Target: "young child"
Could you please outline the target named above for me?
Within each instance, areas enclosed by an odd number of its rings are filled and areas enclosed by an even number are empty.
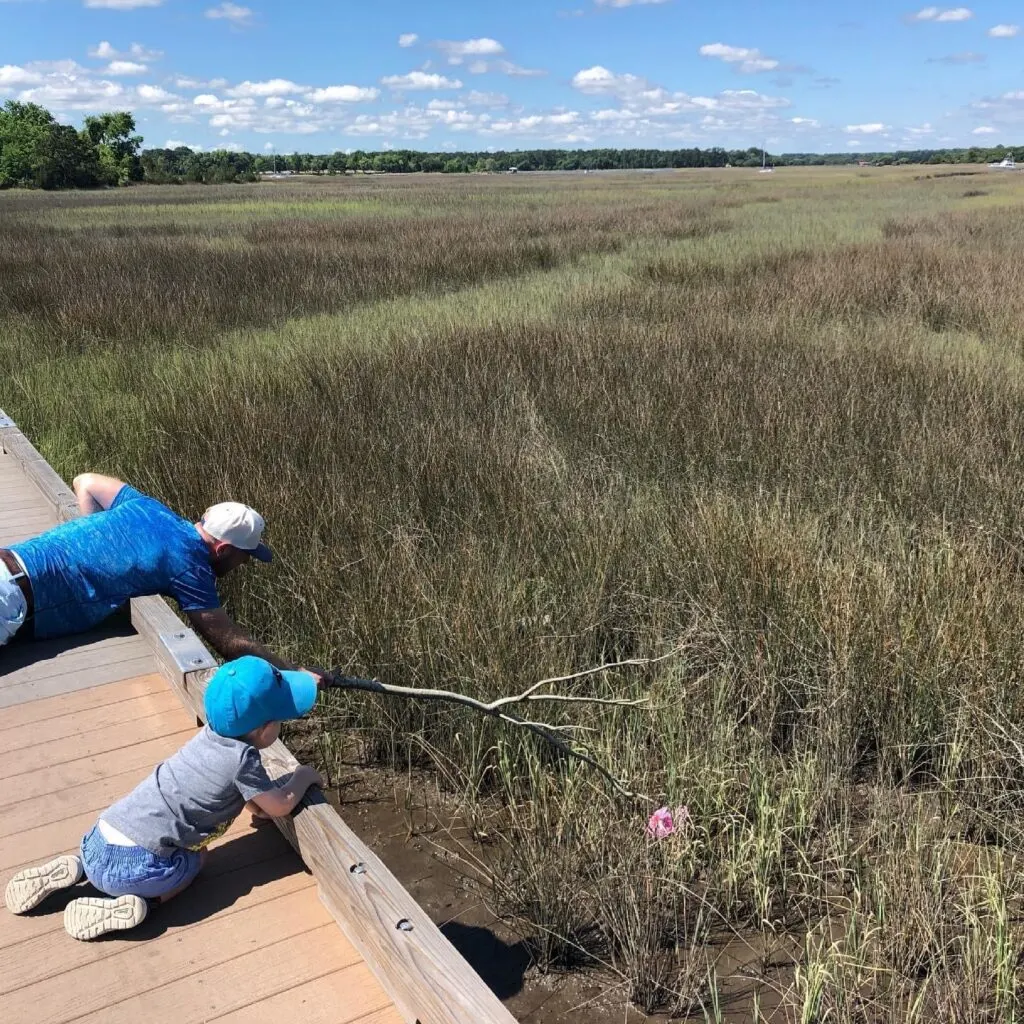
[[[130,793],[105,811],[81,842],[80,856],[66,855],[14,875],[5,890],[6,907],[15,914],[23,914],[39,905],[50,894],[71,887],[84,878],[110,898],[77,898],[64,911],[65,930],[76,939],[89,940],[111,931],[135,928],[152,908],[173,898],[189,886],[203,866],[207,847],[247,807],[256,817],[283,817],[291,812],[310,786],[324,784],[316,770],[303,764],[280,786],[269,779],[258,752],[276,741],[282,720],[304,716],[316,703],[317,679],[305,671],[281,671],[260,658],[247,656],[222,665],[207,686],[204,702],[208,724],[176,753],[162,763]]]

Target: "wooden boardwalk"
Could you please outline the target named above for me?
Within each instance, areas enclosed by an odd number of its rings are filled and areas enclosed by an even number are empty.
[[[249,1024],[398,1024],[405,1019],[319,898],[317,881],[274,825],[252,826],[244,814],[212,848],[206,869],[188,891],[150,916],[139,929],[83,944],[63,931],[62,910],[68,899],[95,892],[84,882],[23,917],[0,910],[0,1019],[6,1024],[116,1024],[155,1020]],[[151,646],[125,622],[71,642],[13,644],[0,652],[0,892],[16,869],[74,850],[99,813],[195,733],[197,722],[161,673]],[[0,452],[0,547],[54,526],[55,513],[13,457]]]

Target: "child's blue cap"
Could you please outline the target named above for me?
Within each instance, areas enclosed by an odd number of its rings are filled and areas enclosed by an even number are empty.
[[[213,732],[226,737],[240,737],[269,722],[297,718],[306,714],[316,702],[318,686],[315,678],[304,671],[281,671],[263,659],[253,656],[244,656],[221,666],[207,685],[204,700],[207,721]]]

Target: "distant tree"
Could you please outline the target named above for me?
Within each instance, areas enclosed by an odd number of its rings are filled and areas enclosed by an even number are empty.
[[[46,109],[34,103],[23,103],[11,100],[6,102],[0,110],[0,187],[6,187],[38,185],[37,174],[44,147],[57,126],[55,119]]]
[[[34,173],[35,184],[42,189],[56,189],[94,186],[101,176],[95,150],[84,141],[73,126],[55,124],[49,132],[41,138],[37,147],[37,155]]]
[[[133,134],[137,125],[131,112],[121,111],[86,117],[81,135],[96,149],[101,179],[108,184],[121,185],[142,179],[142,167],[139,155],[143,137]]]

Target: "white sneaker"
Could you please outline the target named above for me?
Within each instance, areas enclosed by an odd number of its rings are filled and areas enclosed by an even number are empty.
[[[75,885],[83,876],[83,869],[81,861],[77,856],[63,855],[43,865],[26,869],[15,875],[9,882],[5,891],[5,905],[13,914],[24,914],[37,906],[50,894]]]
[[[137,926],[146,918],[148,907],[145,900],[135,895],[124,895],[116,898],[83,897],[69,903],[64,912],[64,927],[68,934],[79,940],[88,941],[112,931],[128,930]]]

